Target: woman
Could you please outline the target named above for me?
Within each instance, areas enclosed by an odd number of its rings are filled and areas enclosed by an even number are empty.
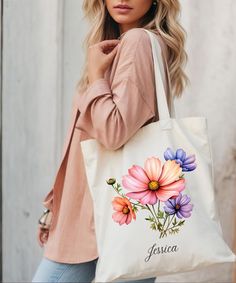
[[[180,96],[188,80],[182,69],[187,57],[184,48],[184,32],[178,21],[178,17],[180,8],[178,0],[125,0],[85,0],[83,6],[86,16],[92,20],[93,25],[88,37],[87,43],[88,49],[85,69],[73,101],[72,119],[64,146],[61,162],[53,187],[43,201],[44,206],[51,211],[52,219],[50,229],[44,229],[40,224],[38,230],[38,240],[40,245],[44,247],[44,256],[33,278],[33,282],[91,282],[94,278],[98,256],[94,226],[92,201],[87,182],[80,144],[81,140],[92,138],[96,139],[107,148],[116,150],[128,141],[141,127],[158,120],[152,52],[150,39],[144,28],[154,32],[161,45],[166,74],[165,90],[168,95],[169,108],[171,106],[170,85],[175,96]],[[154,282],[155,278],[148,279],[128,282]]]

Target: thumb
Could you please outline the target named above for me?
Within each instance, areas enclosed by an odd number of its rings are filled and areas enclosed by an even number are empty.
[[[112,51],[111,52],[107,54],[107,57],[110,59],[112,59],[115,55],[117,52],[118,47],[119,43],[112,49]]]

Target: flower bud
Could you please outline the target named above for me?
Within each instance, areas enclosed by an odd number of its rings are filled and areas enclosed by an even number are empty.
[[[116,183],[116,179],[114,178],[110,178],[107,180],[106,181],[108,185],[112,185]]]

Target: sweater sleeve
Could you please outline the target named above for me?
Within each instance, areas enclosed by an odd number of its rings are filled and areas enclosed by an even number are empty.
[[[102,78],[97,80],[90,84],[86,92],[78,97],[78,108],[80,112],[80,116],[77,122],[76,127],[88,133],[91,137],[96,139],[108,149],[115,150],[119,148],[123,145],[149,120],[155,115],[154,105],[155,99],[154,74],[150,40],[146,32],[141,29],[135,28],[127,32],[121,40],[116,56],[113,62],[113,68],[111,72],[110,84],[107,78]]]
[[[75,92],[72,102],[71,115],[70,126],[68,127],[66,136],[62,151],[62,156],[66,153],[67,145],[68,145],[67,142],[69,139],[74,126],[77,109],[76,99],[78,94],[79,93]],[[53,186],[51,189],[42,200],[42,205],[52,211],[53,205],[53,197],[54,199]],[[63,160],[64,159],[61,159],[61,163]],[[60,166],[59,169],[60,171]],[[57,178],[57,173],[56,176]]]

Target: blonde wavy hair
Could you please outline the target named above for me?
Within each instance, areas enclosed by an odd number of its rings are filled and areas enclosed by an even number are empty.
[[[136,26],[152,30],[158,30],[167,45],[169,54],[168,67],[170,75],[171,87],[173,95],[180,98],[185,87],[190,82],[183,69],[183,68],[187,61],[188,57],[184,48],[186,35],[185,31],[179,22],[180,5],[178,0],[158,0],[157,5],[151,5],[149,10],[140,21],[139,26]],[[117,23],[112,18],[109,13],[103,0],[84,0],[83,4],[84,18],[87,18],[91,23],[91,28],[83,44],[83,48],[85,48],[86,57],[87,59],[87,50],[90,45],[109,39],[115,39],[120,36],[119,27]],[[87,60],[85,60],[85,64],[83,70],[81,78],[76,86],[81,90],[85,90],[88,84]]]

